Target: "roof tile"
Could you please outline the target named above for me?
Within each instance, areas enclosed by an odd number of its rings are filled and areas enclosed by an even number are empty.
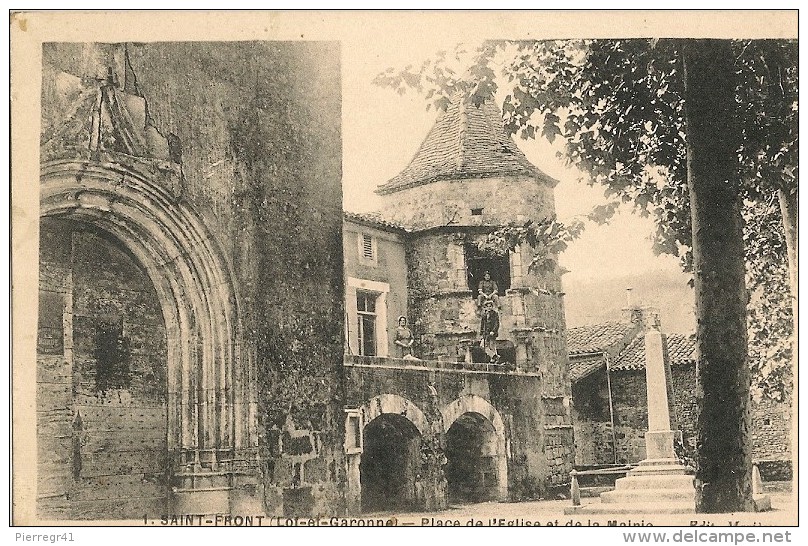
[[[376,228],[397,231],[410,231],[407,227],[401,224],[389,220],[374,212],[366,213],[360,213],[347,211],[343,211],[343,216],[344,220],[365,225],[369,225]]]
[[[669,361],[672,366],[691,363],[695,361],[695,339],[693,335],[677,334],[666,334],[667,345]],[[640,370],[645,368],[645,347],[644,336],[638,335],[620,355],[615,360],[610,366],[610,369],[618,371],[627,370]]]
[[[604,360],[600,357],[596,358],[584,359],[569,362],[569,378],[572,383],[574,383],[590,375],[604,366]]]
[[[598,352],[602,352],[624,339],[637,325],[633,323],[623,322],[606,322],[600,324],[590,325],[567,329],[566,334],[568,353],[572,356],[582,354]]]

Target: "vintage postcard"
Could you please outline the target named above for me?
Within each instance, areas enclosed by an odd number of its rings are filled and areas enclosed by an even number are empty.
[[[11,14],[13,419],[13,525],[248,526],[483,526],[488,527],[797,526],[796,445],[797,11],[179,12],[104,12],[20,12]],[[749,528],[741,541],[777,541]]]

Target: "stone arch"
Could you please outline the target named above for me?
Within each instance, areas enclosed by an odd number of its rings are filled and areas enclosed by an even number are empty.
[[[421,435],[425,436],[429,434],[430,428],[429,423],[425,415],[417,405],[408,399],[398,395],[389,393],[384,393],[369,400],[360,408],[363,418],[364,425],[366,425],[379,416],[383,414],[395,414],[400,415],[408,419],[418,430]]]
[[[420,408],[408,399],[394,394],[385,393],[373,398],[361,407],[364,424],[362,432],[363,448],[359,462],[359,499],[362,512],[407,510],[417,508],[423,501],[420,491],[424,488],[419,482],[421,472],[424,441],[430,432],[429,423]]]
[[[495,449],[494,457],[497,473],[497,500],[507,500],[508,494],[508,475],[505,426],[502,418],[498,411],[485,399],[477,395],[463,395],[447,405],[441,410],[443,421],[444,431],[447,435],[451,427],[460,418],[466,414],[475,414],[481,416],[492,426],[495,439]]]
[[[223,471],[220,461],[231,460],[233,449],[250,447],[255,442],[251,425],[255,411],[247,367],[234,365],[240,358],[240,328],[234,286],[223,254],[215,239],[198,216],[186,205],[177,201],[155,176],[115,163],[64,160],[42,164],[40,178],[40,217],[63,217],[91,224],[115,236],[138,260],[155,287],[163,314],[168,342],[168,446],[173,459],[172,471],[186,475],[204,471]],[[174,484],[180,493],[192,489],[193,478]]]

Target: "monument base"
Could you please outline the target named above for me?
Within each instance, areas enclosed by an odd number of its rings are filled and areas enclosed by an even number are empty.
[[[753,495],[754,511],[759,512],[769,511],[772,509],[771,502],[771,498],[767,495],[761,494]]]
[[[566,507],[563,512],[568,515],[581,514],[678,514],[695,513],[695,493],[693,469],[680,464],[676,459],[646,459],[624,477],[615,480],[615,489],[600,494],[601,503]],[[771,501],[770,496],[757,492],[753,497],[755,513],[771,510]]]
[[[601,502],[580,506],[565,507],[565,514],[670,514],[695,513],[695,490],[693,482],[693,470],[680,464],[675,458],[647,459],[641,462],[624,477],[616,480],[614,490],[600,494]]]

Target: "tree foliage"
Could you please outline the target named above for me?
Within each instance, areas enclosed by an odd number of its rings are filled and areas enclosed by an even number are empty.
[[[746,262],[747,269],[746,280],[750,296],[748,311],[749,359],[755,380],[756,394],[780,401],[789,399],[794,384],[789,364],[792,354],[793,314],[784,233],[777,200],[771,198],[765,202],[748,202],[744,212],[746,227],[744,238],[746,254],[757,257]]]
[[[535,250],[531,261],[528,265],[528,270],[541,274],[553,271],[558,267],[557,256],[566,249],[571,241],[578,237],[584,228],[584,221],[578,220],[564,224],[553,218],[545,218],[538,222],[530,220],[524,223],[517,223],[504,226],[490,234],[478,244],[480,250],[495,254],[501,254],[504,249],[512,250],[522,243],[527,243]]]
[[[374,82],[398,90],[417,89],[435,108],[445,108],[454,92],[468,93],[478,105],[499,93],[506,129],[524,139],[563,139],[565,160],[585,174],[591,184],[602,184],[613,201],[592,212],[590,218],[606,222],[621,202],[632,205],[637,213],[655,220],[654,251],[678,256],[685,271],[692,270],[690,206],[687,181],[681,40],[621,40],[488,41],[468,52],[461,46],[452,55],[442,52],[417,67],[385,71]],[[796,200],[798,172],[797,42],[780,40],[747,40],[732,42],[736,83],[736,121],[742,129],[741,138],[734,143],[738,157],[737,173],[745,200],[747,284],[753,295],[749,311],[750,353],[759,388],[776,399],[789,389],[791,322],[786,247],[783,241],[782,217],[771,199],[780,191]],[[528,226],[510,226],[492,239],[509,242]],[[553,234],[546,248],[556,248],[581,231],[575,227],[567,235]],[[471,68],[461,70],[464,54]],[[534,263],[546,263],[540,251]]]

